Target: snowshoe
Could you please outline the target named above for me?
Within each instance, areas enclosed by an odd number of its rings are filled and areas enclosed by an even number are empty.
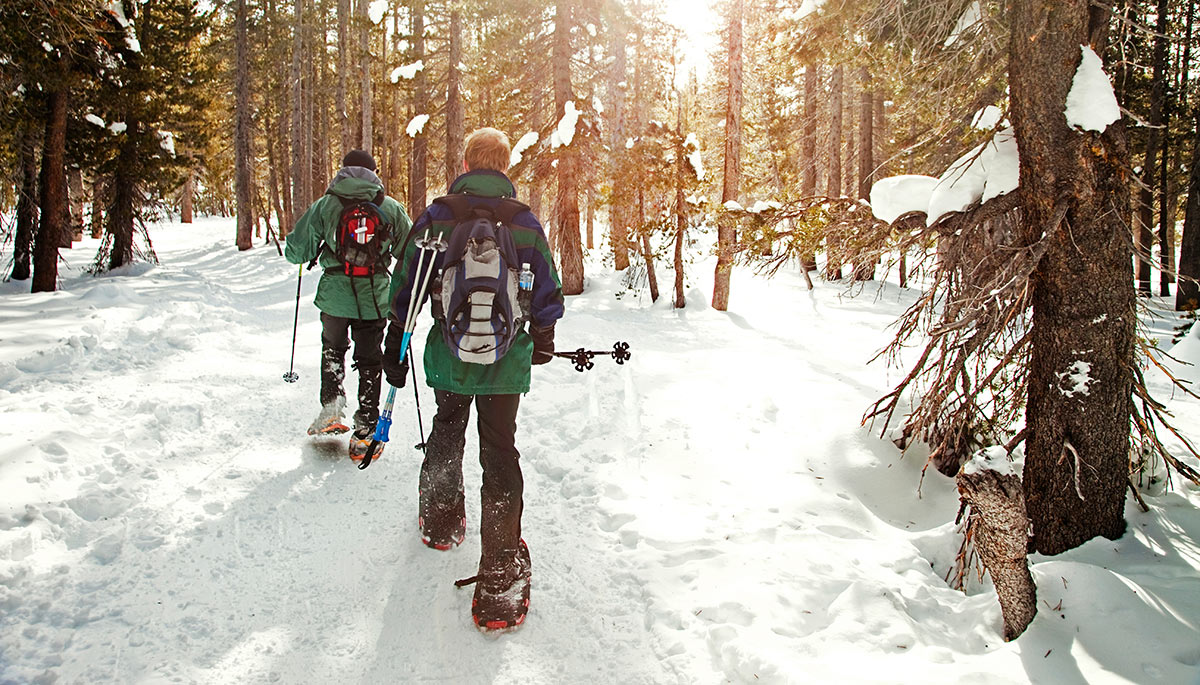
[[[472,617],[475,624],[482,631],[489,632],[513,629],[523,624],[529,610],[531,582],[531,562],[527,544],[521,539],[515,556],[509,559],[498,568],[481,570],[476,577],[456,582],[457,586],[461,587],[474,582],[476,586],[472,603]]]
[[[369,431],[362,429],[358,429],[353,434],[349,442],[349,455],[351,460],[358,462],[362,461],[369,450],[371,445],[374,441],[373,436],[373,431]],[[380,442],[376,445],[371,461],[372,462],[380,458],[384,450],[386,443]]]
[[[306,432],[310,435],[332,435],[346,433],[350,428],[343,422],[343,412],[346,402],[344,397],[337,397],[332,401],[323,405],[318,417],[312,423]]]
[[[442,551],[447,551],[464,542],[466,529],[465,506],[464,495],[459,491],[456,504],[448,507],[439,507],[429,506],[423,507],[418,519],[422,542],[427,546]]]

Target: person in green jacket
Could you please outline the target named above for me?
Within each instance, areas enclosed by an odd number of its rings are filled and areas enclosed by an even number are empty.
[[[529,330],[518,328],[509,348],[500,358],[476,364],[454,355],[437,323],[432,327],[425,341],[424,362],[427,384],[435,390],[437,408],[420,473],[418,525],[424,545],[445,551],[464,542],[466,521],[462,464],[467,424],[473,403],[478,415],[479,457],[483,470],[480,523],[481,551],[478,576],[461,583],[476,582],[472,619],[483,631],[520,626],[528,611],[531,568],[529,550],[521,534],[523,480],[515,437],[520,396],[530,390],[532,365],[548,363],[553,357],[555,323],[565,313],[561,283],[541,225],[528,208],[505,198],[515,198],[515,187],[505,174],[511,155],[507,135],[493,128],[482,128],[469,135],[464,152],[465,172],[450,185],[451,201],[469,206],[470,211],[503,212],[503,207],[517,207],[510,220],[504,220],[515,248],[516,262],[532,275]],[[411,239],[396,269],[397,289],[392,301],[392,317],[385,344],[385,372],[390,385],[403,387],[409,359],[400,360],[403,331],[423,249]],[[449,241],[459,221],[447,203],[435,200],[416,221],[411,236]],[[449,251],[436,253],[431,274],[440,274]]]
[[[354,432],[350,442],[350,457],[360,461],[367,451],[379,414],[382,366],[382,342],[389,310],[390,279],[388,268],[411,228],[411,220],[399,202],[386,195],[372,156],[361,150],[352,150],[346,156],[325,194],[308,208],[286,239],[285,257],[294,265],[316,261],[323,269],[314,302],[321,313],[322,333],[320,412],[307,430],[310,435],[346,433],[350,428],[342,421],[346,400],[342,384],[345,376],[345,357],[353,337],[355,366],[359,375],[358,408],[353,417]],[[344,210],[360,202],[374,203],[387,228],[375,227],[375,233],[386,230],[374,262],[357,268],[339,257],[337,234]]]

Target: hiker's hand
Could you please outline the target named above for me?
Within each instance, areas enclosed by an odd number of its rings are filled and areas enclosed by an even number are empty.
[[[384,374],[388,383],[395,388],[404,388],[409,370],[409,363],[407,358],[402,361],[399,359],[400,353],[398,348],[385,347],[384,353],[383,364]]]
[[[533,342],[532,365],[539,365],[547,363],[553,359],[554,347],[554,324],[543,328],[532,327],[530,332]]]

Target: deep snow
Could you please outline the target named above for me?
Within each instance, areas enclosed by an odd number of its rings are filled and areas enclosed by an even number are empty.
[[[904,373],[867,362],[889,339],[888,326],[918,293],[889,284],[849,297],[842,285],[819,282],[811,293],[794,272],[767,281],[738,270],[728,314],[706,307],[712,262],[697,262],[687,309],[625,293],[609,269],[590,263],[586,294],[569,299],[557,336],[560,350],[629,341],[634,358],[623,368],[601,357],[586,375],[562,361],[535,370],[534,389],[523,400],[518,435],[526,481],[525,533],[535,566],[530,620],[516,634],[480,636],[469,619],[470,592],[451,585],[476,570],[479,472],[474,431],[467,432],[468,540],[448,554],[425,549],[416,535],[417,429],[411,388],[403,389],[385,458],[363,473],[343,457],[346,438],[315,441],[302,435],[316,411],[319,322],[311,301],[317,274],[304,277],[296,360],[300,383],[285,385],[298,273],[269,247],[238,254],[229,220],[202,220],[193,225],[166,224],[152,230],[161,263],[94,278],[78,274],[97,246],[90,240],[68,252],[60,292],[32,295],[26,283],[0,283],[0,682],[405,683],[1194,683],[1200,662],[1200,489],[1185,482],[1147,492],[1150,514],[1128,506],[1129,533],[1118,541],[1097,540],[1057,558],[1033,557],[1041,611],[1028,632],[1013,644],[1002,642],[999,607],[986,580],[958,593],[944,581],[958,547],[954,483],[931,470],[921,482],[922,452],[901,456],[890,441],[859,425],[863,411]],[[1176,394],[1168,403],[1190,439],[1200,439],[1200,402]],[[1199,339],[1176,348],[1185,360],[1200,360]],[[433,395],[422,386],[421,407],[428,431]],[[1171,321],[1151,319],[1151,335],[1162,338]],[[1159,377],[1151,376],[1161,397],[1172,395]]]

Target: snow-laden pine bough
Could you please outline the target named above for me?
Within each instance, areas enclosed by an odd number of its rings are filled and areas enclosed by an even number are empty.
[[[404,324],[399,361],[402,363],[410,351],[410,340],[415,327],[418,313],[431,280],[435,260],[439,252],[445,251],[449,245],[439,236],[430,237],[430,227],[426,227],[424,234],[415,243],[418,249],[417,265],[414,270],[415,286],[410,294],[410,299]],[[379,416],[371,443],[358,467],[361,471],[369,467],[381,445],[389,441],[389,433],[392,422],[396,388],[391,386]],[[416,393],[415,366],[414,364],[414,381],[413,386]]]

